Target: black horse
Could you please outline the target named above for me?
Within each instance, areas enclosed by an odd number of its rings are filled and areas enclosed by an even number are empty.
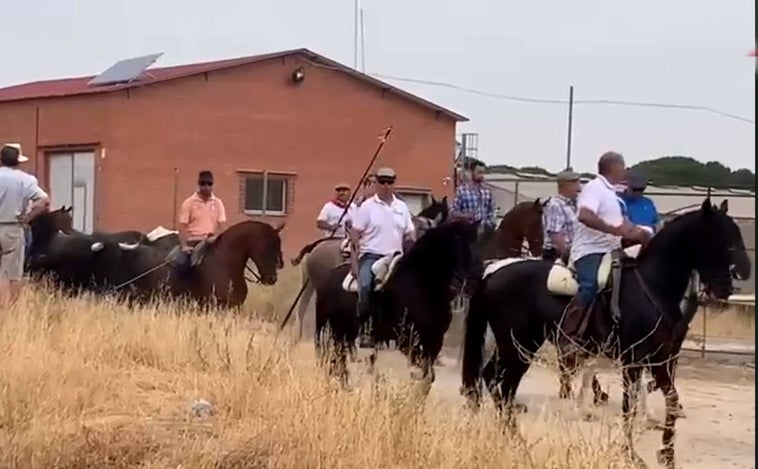
[[[422,379],[429,387],[434,380],[434,363],[442,348],[444,336],[452,320],[451,301],[461,291],[471,292],[481,278],[483,266],[476,249],[477,225],[462,221],[449,221],[431,228],[413,244],[399,260],[395,269],[386,278],[383,289],[374,292],[372,299],[371,332],[375,343],[388,345],[393,339],[401,351],[410,359],[411,365],[420,369],[421,375],[412,377]],[[328,325],[332,343],[330,372],[341,379],[343,385],[347,385],[346,355],[353,347],[361,325],[357,313],[357,294],[345,290],[343,283],[349,272],[349,265],[343,264],[331,270],[326,280],[317,289],[315,338],[317,354],[323,359],[328,357],[321,343],[325,339],[324,330]],[[375,360],[375,350],[370,362]]]
[[[670,468],[674,468],[674,436],[679,396],[673,384],[670,363],[679,348],[678,343],[692,317],[683,317],[680,305],[692,271],[697,271],[708,293],[719,299],[726,299],[733,292],[732,273],[749,274],[751,266],[739,228],[726,213],[726,207],[718,211],[707,198],[699,210],[681,215],[663,227],[635,259],[623,260],[618,303],[621,316],[615,334],[607,307],[595,309],[586,330],[586,339],[595,344],[606,344],[609,337],[614,338],[609,349],[592,344],[593,352],[602,352],[622,362],[624,387],[623,402],[626,441],[625,448],[637,459],[632,443],[633,393],[644,367],[649,367],[666,400],[666,414],[659,461]],[[506,266],[485,279],[471,299],[466,326],[462,378],[462,389],[473,408],[478,408],[481,400],[480,377],[484,379],[499,409],[509,423],[513,423],[513,402],[519,383],[531,364],[524,358],[537,352],[549,334],[554,334],[570,297],[553,295],[547,288],[547,278],[554,265],[550,262],[526,260]],[[484,335],[488,323],[496,338],[497,352],[482,374]],[[607,304],[611,294],[606,290],[599,295],[600,302]]]

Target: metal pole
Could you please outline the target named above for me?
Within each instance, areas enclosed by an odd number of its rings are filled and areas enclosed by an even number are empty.
[[[361,58],[361,72],[365,74],[365,49],[364,16],[363,14],[364,12],[362,8],[360,10],[360,42],[361,52],[360,50]]]
[[[569,170],[571,169],[571,155],[572,135],[573,113],[573,101],[574,91],[573,86],[570,86],[569,91],[569,100],[568,123],[567,139],[566,160],[566,169]]]
[[[358,0],[354,0],[354,69],[357,70],[358,68],[358,23],[359,11]]]
[[[702,337],[701,354],[701,358],[705,360],[706,354],[706,346],[707,324],[707,309],[704,304],[702,308],[703,313],[702,330]]]

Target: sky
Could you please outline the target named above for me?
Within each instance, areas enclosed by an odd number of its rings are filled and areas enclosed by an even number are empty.
[[[495,94],[553,100],[567,100],[569,85],[573,85],[575,98],[571,165],[577,170],[592,171],[600,153],[612,149],[623,153],[629,163],[666,155],[687,155],[702,161],[719,161],[729,167],[755,169],[755,60],[746,54],[755,47],[755,3],[750,0],[681,0],[621,2],[602,0],[547,0],[539,2],[517,2],[502,0],[360,0],[364,21],[364,51],[365,73],[438,82]],[[98,74],[118,60],[164,51],[156,66],[212,60],[304,47],[350,66],[354,65],[354,0],[280,0],[274,3],[252,0],[32,0],[24,2],[0,0],[3,22],[0,32],[1,86],[43,79]],[[478,156],[487,163],[543,167],[554,172],[565,168],[568,105],[508,101],[425,84],[386,80],[396,85],[469,117],[470,122],[459,125],[458,131],[478,133]],[[613,100],[706,106],[751,120],[746,122],[702,111],[580,103],[589,100]]]

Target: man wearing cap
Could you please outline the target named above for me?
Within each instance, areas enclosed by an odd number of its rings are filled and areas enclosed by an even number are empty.
[[[543,226],[544,236],[543,259],[551,261],[562,259],[567,262],[574,235],[574,225],[576,221],[576,199],[581,190],[580,178],[578,174],[567,170],[559,173],[557,178],[558,194],[550,199],[546,205],[543,214]]]
[[[351,272],[358,279],[359,289],[358,313],[362,324],[368,319],[371,313],[370,296],[374,280],[371,268],[374,262],[383,257],[403,250],[403,241],[407,239],[413,240],[415,235],[414,227],[409,209],[406,204],[394,195],[395,171],[387,166],[376,171],[375,194],[360,205],[354,215],[352,228],[349,233],[351,241]],[[361,347],[372,347],[372,338],[364,325],[361,335]]]
[[[647,178],[641,171],[631,170],[627,174],[627,187],[622,197],[626,207],[626,213],[630,222],[648,231],[652,235],[657,231],[657,227],[659,220],[659,215],[656,207],[654,203],[651,199],[644,195],[648,182]]]
[[[325,203],[317,217],[316,226],[323,231],[325,236],[330,237],[344,238],[346,235],[346,231],[345,227],[351,225],[354,213],[358,206],[353,202],[348,206],[351,194],[350,187],[347,183],[340,183],[335,186],[335,194],[333,198]]]
[[[483,185],[485,174],[485,166],[483,162],[479,161],[475,161],[471,163],[470,170],[471,175],[470,180],[460,185],[457,191],[453,202],[452,209],[454,216],[466,219],[472,222],[479,222],[480,229],[484,232],[490,232],[496,228],[496,222],[495,207],[491,191]]]
[[[221,199],[216,196],[213,191],[214,177],[211,171],[205,170],[198,173],[198,189],[182,203],[179,218],[179,233],[182,255],[177,259],[179,266],[186,270],[191,268],[191,254],[195,248],[201,248],[205,245],[213,242],[218,234],[222,231],[226,218],[225,206]]]
[[[23,286],[23,273],[25,254],[25,238],[24,225],[48,208],[49,199],[46,193],[39,187],[35,178],[19,169],[18,165],[29,160],[22,152],[20,144],[4,144],[0,150],[0,306],[7,302],[11,304],[16,302]],[[31,202],[31,209],[27,212]]]
[[[559,338],[559,345],[561,352],[569,354],[578,351],[577,341],[581,340],[584,331],[580,330],[585,314],[593,302],[597,293],[597,277],[600,264],[603,256],[621,248],[621,238],[642,243],[646,243],[650,236],[643,230],[631,224],[622,214],[622,202],[616,194],[615,186],[621,183],[625,176],[625,163],[622,155],[616,152],[605,152],[598,161],[598,176],[583,187],[577,199],[577,221],[570,255],[579,285],[578,292],[566,308],[560,326],[562,333]]]

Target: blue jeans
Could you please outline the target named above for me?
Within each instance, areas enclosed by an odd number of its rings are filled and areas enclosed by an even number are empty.
[[[579,286],[578,291],[578,298],[582,307],[588,307],[597,294],[598,287],[597,280],[599,267],[604,254],[600,253],[589,254],[574,261],[574,268],[576,272]]]
[[[32,241],[32,234],[31,229],[28,225],[24,227],[25,241],[25,259],[26,261],[29,257],[30,253]]]
[[[367,253],[359,258],[358,265],[359,298],[360,305],[365,308],[368,304],[369,296],[370,296],[374,281],[374,275],[371,269],[374,262],[383,257],[382,255],[371,253]]]

